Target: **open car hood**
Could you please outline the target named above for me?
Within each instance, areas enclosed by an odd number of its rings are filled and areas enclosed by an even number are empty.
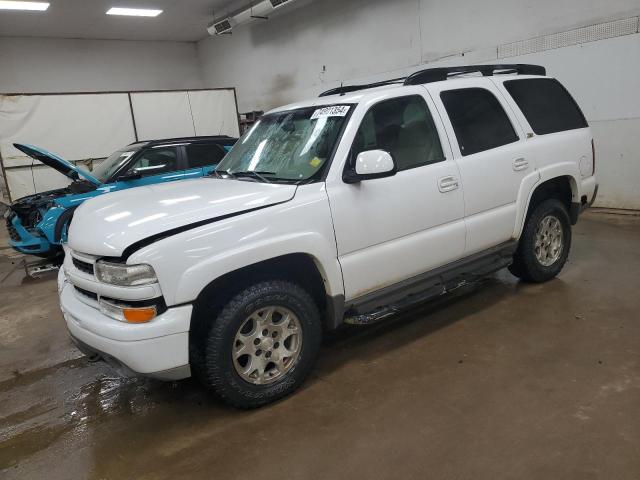
[[[101,182],[84,170],[52,153],[49,152],[41,148],[31,145],[14,143],[14,147],[34,159],[52,168],[73,180],[75,180],[81,177],[98,186],[100,186]]]

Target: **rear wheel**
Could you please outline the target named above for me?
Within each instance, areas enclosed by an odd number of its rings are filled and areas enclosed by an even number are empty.
[[[516,276],[526,281],[535,282],[545,282],[555,277],[562,269],[567,259],[571,244],[571,224],[566,207],[557,199],[548,199],[536,206],[528,217],[510,270]]]
[[[320,346],[321,334],[320,314],[315,303],[309,294],[296,284],[287,281],[275,280],[258,283],[242,291],[224,306],[214,321],[206,341],[199,370],[201,381],[227,403],[240,408],[254,408],[269,403],[289,394],[299,387],[313,367]]]

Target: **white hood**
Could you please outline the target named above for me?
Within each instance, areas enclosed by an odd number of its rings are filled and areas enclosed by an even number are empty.
[[[296,185],[273,184],[227,179],[203,178],[128,189],[100,196],[83,203],[75,212],[69,231],[68,244],[74,251],[101,256],[121,256],[126,247],[147,238],[177,228],[290,200],[295,195]]]

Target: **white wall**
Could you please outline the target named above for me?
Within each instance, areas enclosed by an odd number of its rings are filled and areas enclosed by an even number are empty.
[[[640,77],[640,34],[631,35],[509,59],[497,59],[497,47],[502,44],[640,14],[640,4],[635,0],[493,0],[478,2],[463,0],[300,0],[273,19],[234,29],[233,35],[213,37],[199,42],[198,49],[205,84],[233,84],[237,88],[240,111],[263,110],[311,96],[345,82],[364,82],[405,75],[414,71],[421,65],[460,64],[515,61],[537,63],[547,66],[549,74],[560,79],[576,97],[593,127],[597,145],[598,166],[601,188],[597,206],[640,209],[640,135],[640,105],[637,91]]]
[[[25,38],[0,37],[0,93],[39,93],[93,91],[115,91],[200,88],[204,86],[194,43],[180,42],[161,42]]]

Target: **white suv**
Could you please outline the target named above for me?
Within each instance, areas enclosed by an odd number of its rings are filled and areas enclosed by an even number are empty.
[[[541,283],[559,274],[570,250],[571,226],[597,193],[592,135],[580,109],[559,81],[546,77],[543,67],[519,64],[427,69],[400,80],[334,89],[314,99],[278,108],[266,114],[233,148],[211,177],[126,190],[90,200],[77,209],[70,230],[65,261],[59,277],[60,302],[68,328],[80,348],[116,363],[128,371],[164,379],[181,379],[193,374],[227,402],[245,409],[262,405],[290,393],[302,383],[314,364],[323,331],[345,324],[371,324],[409,305],[434,297],[473,279],[507,266],[521,279]]]

